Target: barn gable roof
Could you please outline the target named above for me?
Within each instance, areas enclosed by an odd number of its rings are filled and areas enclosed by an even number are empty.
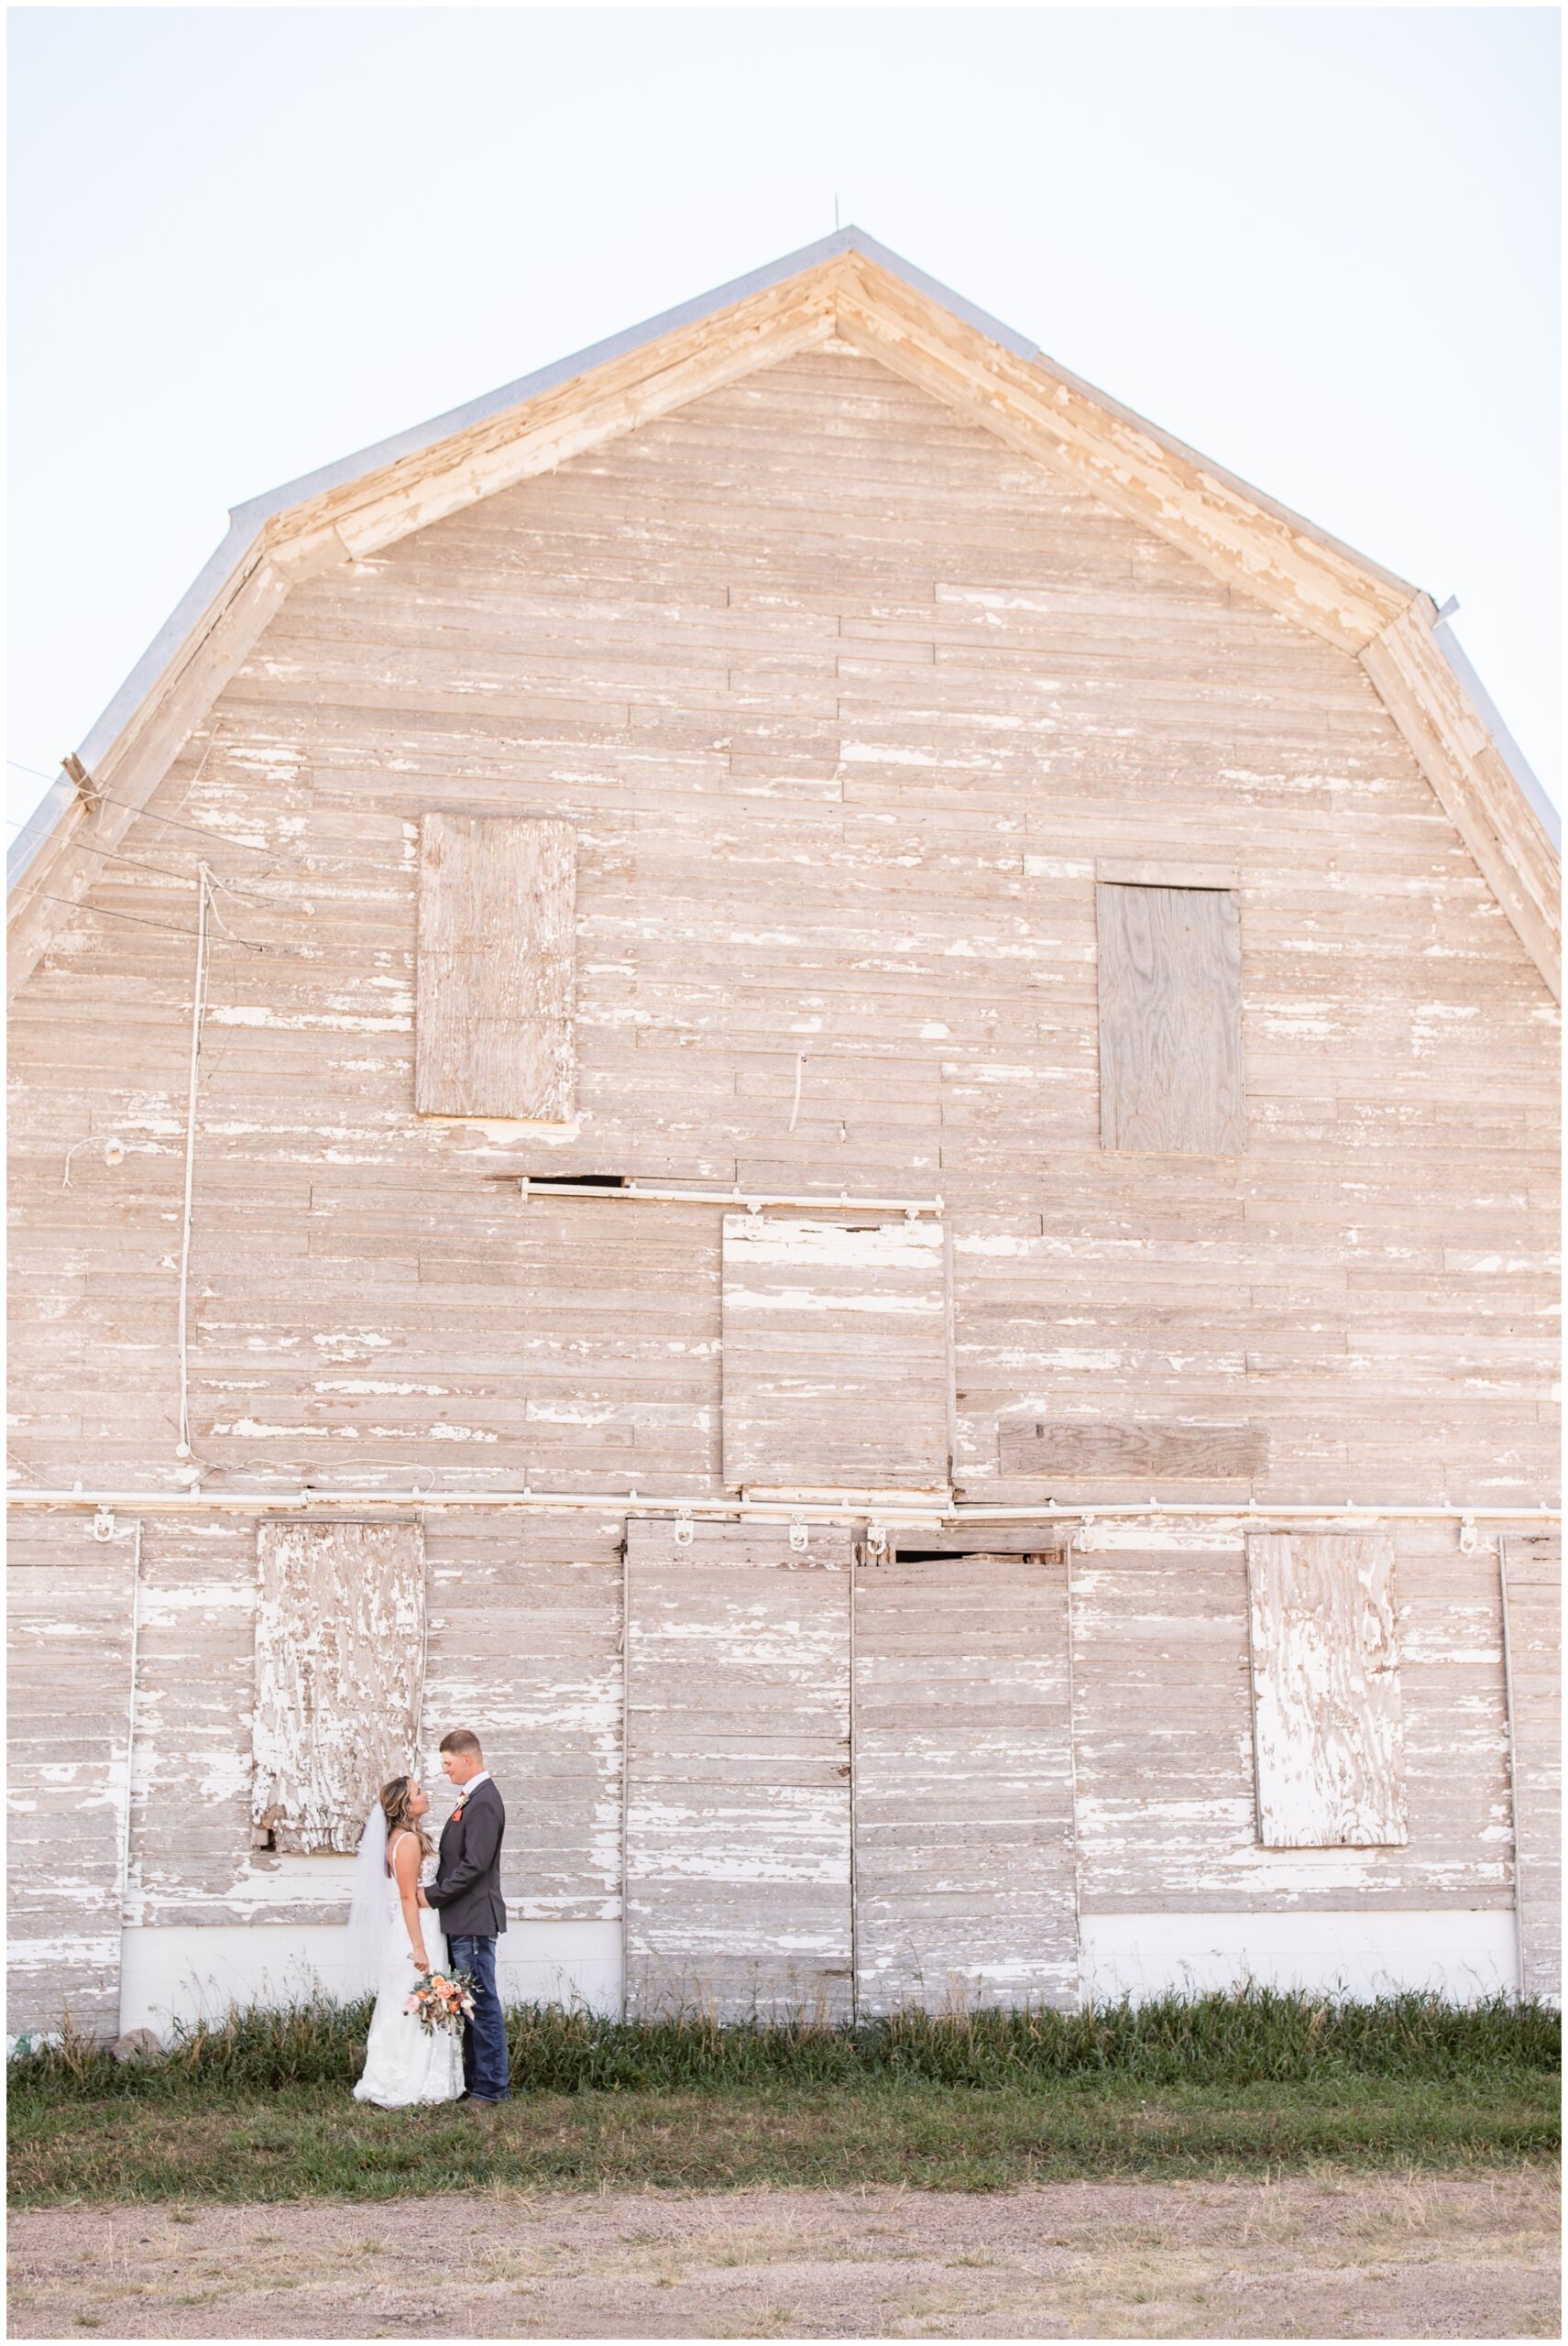
[[[376,550],[788,355],[836,338],[846,340],[1196,558],[1209,569],[1359,660],[1549,986],[1558,992],[1560,887],[1554,814],[1443,627],[1431,599],[1051,362],[1034,345],[851,226],[693,301],[234,509],[229,533],[82,745],[79,762],[111,800],[95,816],[94,842],[115,845],[297,580]],[[91,802],[63,772],[10,851],[12,989],[47,948],[92,876],[66,850]]]

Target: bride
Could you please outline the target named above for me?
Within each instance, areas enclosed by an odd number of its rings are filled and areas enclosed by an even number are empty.
[[[385,1784],[367,1819],[360,1843],[349,1922],[347,1985],[350,1995],[377,1990],[364,2069],[354,2098],[389,2108],[455,2100],[465,2092],[461,2034],[427,2033],[405,2007],[408,1996],[431,1969],[444,1968],[444,1951],[434,1912],[420,1908],[416,1894],[433,1853],[422,1823],[431,1804],[416,1777],[403,1774]]]

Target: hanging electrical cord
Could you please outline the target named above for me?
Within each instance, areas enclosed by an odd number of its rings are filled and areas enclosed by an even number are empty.
[[[192,1226],[194,1158],[201,1044],[207,981],[210,874],[204,864],[199,866],[198,927],[189,1075],[182,1223],[178,1305],[179,1409],[178,1457],[188,1463],[192,1457],[188,1402],[188,1293]]]
[[[104,848],[87,839],[74,839],[64,842],[67,849],[122,862],[186,885],[192,884],[189,875],[126,853],[122,849]],[[214,873],[214,885],[241,901],[270,907],[277,907],[279,900],[274,897],[255,895]]]
[[[68,1191],[72,1188],[71,1170],[71,1161],[80,1149],[90,1145],[96,1135],[89,1134],[71,1145],[65,1157],[61,1189]]]

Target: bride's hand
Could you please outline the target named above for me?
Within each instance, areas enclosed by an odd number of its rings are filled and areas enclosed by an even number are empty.
[[[430,1972],[431,1965],[428,1956],[411,1949],[410,1954],[411,1959],[418,1971]]]

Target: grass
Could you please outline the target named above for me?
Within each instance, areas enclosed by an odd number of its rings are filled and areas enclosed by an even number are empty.
[[[488,2127],[461,2107],[379,2113],[348,2099],[362,2060],[368,2006],[303,2005],[182,2032],[161,2063],[123,2066],[77,2037],[10,2065],[10,2180],[14,2205],[116,2199],[280,2199],[320,2195],[376,2198],[493,2186],[727,2188],[751,2184],[847,2187],[872,2182],[982,2189],[1066,2177],[1252,2176],[1314,2166],[1451,2168],[1540,2160],[1558,2150],[1559,2018],[1542,2006],[1500,1999],[1462,2010],[1422,1996],[1341,2006],[1259,1990],[1085,2012],[905,2013],[854,2030],[809,2022],[722,2028],[701,2015],[644,2024],[524,2007],[509,2014],[514,2099]]]

